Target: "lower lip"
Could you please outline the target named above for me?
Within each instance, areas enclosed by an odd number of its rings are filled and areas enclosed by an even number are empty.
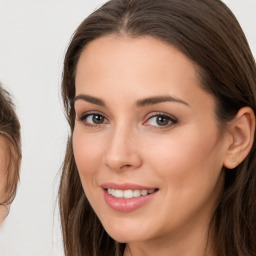
[[[133,211],[141,207],[154,197],[157,192],[157,191],[152,193],[145,196],[140,196],[135,198],[127,199],[120,198],[116,198],[111,195],[104,189],[104,198],[108,206],[117,211],[122,212],[128,212]]]

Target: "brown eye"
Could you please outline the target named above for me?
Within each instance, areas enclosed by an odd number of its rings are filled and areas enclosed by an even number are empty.
[[[92,120],[94,124],[100,124],[104,123],[104,119],[106,119],[102,116],[97,114],[93,114],[95,115],[92,115]]]
[[[177,119],[176,119],[173,117],[163,114],[159,114],[150,117],[145,124],[147,126],[157,127],[159,128],[164,127],[162,128],[167,127],[173,124],[177,123]]]
[[[94,126],[103,124],[108,122],[106,118],[103,116],[99,114],[95,113],[96,114],[87,114],[83,116],[80,118],[78,119],[83,122],[87,125],[90,126]]]
[[[160,126],[165,126],[169,124],[170,120],[170,118],[163,116],[157,116],[156,119],[156,123]]]

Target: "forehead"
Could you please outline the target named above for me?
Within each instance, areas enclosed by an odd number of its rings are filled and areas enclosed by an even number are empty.
[[[194,62],[173,46],[151,37],[132,38],[123,36],[105,36],[91,42],[86,46],[81,55],[78,62],[76,76],[76,95],[81,93],[90,94],[101,98],[108,97],[112,98],[115,96],[127,98],[138,98],[151,97],[155,95],[173,95],[186,101],[190,104],[189,101],[198,101],[198,98],[207,93],[201,87],[199,76]]]
[[[149,76],[163,73],[169,68],[169,73],[176,68],[182,68],[186,72],[186,76],[197,80],[197,75],[194,63],[182,53],[175,48],[173,46],[151,37],[142,37],[134,39],[126,36],[106,36],[92,41],[83,50],[78,62],[76,73],[76,84],[82,76],[84,78],[89,75],[90,77],[94,76],[99,78],[99,73],[109,74],[109,77],[114,78],[113,74],[124,75],[128,76],[129,74],[136,75],[140,73],[144,76],[146,72],[146,77],[151,77]],[[176,76],[180,75],[182,73],[175,72]],[[153,73],[149,71],[154,71]]]
[[[180,64],[194,73],[194,69],[195,65],[192,61],[172,45],[168,44],[164,42],[149,36],[143,37],[133,38],[126,36],[119,36],[111,35],[99,38],[92,41],[84,48],[78,62],[77,75],[81,69],[84,65],[89,64],[95,67],[99,67],[101,65],[105,65],[107,60],[108,63],[113,62],[123,63],[123,67],[129,68],[130,71],[134,66],[135,68],[142,67],[146,65],[147,69],[150,65],[154,64],[160,68],[167,63],[164,62],[169,60],[174,64]],[[133,66],[129,66],[132,62]],[[82,71],[85,72],[84,68]]]

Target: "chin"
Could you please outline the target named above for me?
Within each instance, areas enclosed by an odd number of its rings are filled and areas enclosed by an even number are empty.
[[[116,241],[120,243],[126,243],[142,241],[147,239],[149,237],[146,237],[144,232],[142,232],[138,233],[138,227],[134,230],[130,228],[130,229],[124,227],[123,228],[121,224],[117,229],[113,229],[113,227],[110,229],[107,228],[105,229],[106,231],[109,235],[111,237]]]

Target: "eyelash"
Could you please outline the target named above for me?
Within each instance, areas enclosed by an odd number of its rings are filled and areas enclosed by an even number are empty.
[[[104,118],[104,120],[107,120],[107,118],[103,117],[105,116],[98,112],[90,112],[85,114],[84,114],[76,120],[83,122],[86,126],[93,127],[100,127],[100,126],[105,124],[105,122],[98,124],[94,124],[90,123],[87,121],[85,120],[90,116],[92,116],[93,119],[93,116],[99,116]]]
[[[147,126],[150,126],[152,128],[159,129],[163,129],[168,128],[173,125],[177,123],[178,121],[179,120],[171,115],[164,113],[159,112],[161,113],[156,113],[150,114],[152,115],[148,118],[147,119],[143,124]],[[158,124],[158,126],[154,125],[149,125],[151,124],[147,125],[146,123],[148,123],[150,119],[156,118],[160,118],[159,117],[167,119],[168,123],[167,124],[162,126]]]
[[[143,121],[143,125],[147,126],[151,126],[152,128],[161,129],[167,128],[177,123],[178,121],[179,120],[171,115],[164,113],[154,113],[150,115],[150,116],[144,123]],[[93,127],[100,127],[103,125],[108,123],[108,119],[98,112],[91,112],[87,113],[78,118],[77,120],[83,122],[86,126]],[[157,117],[161,117],[162,118],[167,119],[168,123],[167,124],[162,126],[160,125],[153,125],[147,124],[149,121],[150,120]],[[93,117],[98,116],[104,118],[104,121],[101,123],[89,123],[86,119],[91,116],[93,119]],[[107,123],[106,121],[107,119]]]

